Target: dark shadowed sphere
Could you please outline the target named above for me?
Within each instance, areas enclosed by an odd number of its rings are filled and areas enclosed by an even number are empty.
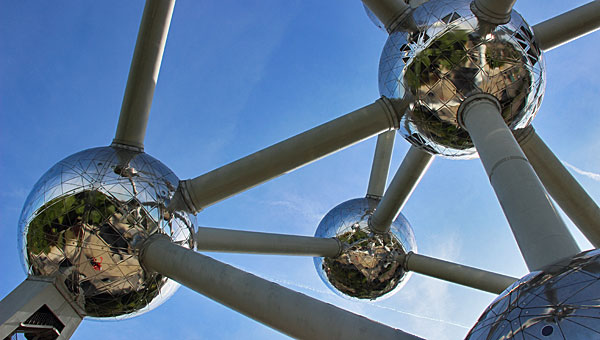
[[[178,185],[178,179],[172,171],[159,161],[144,153],[109,147],[100,147],[79,152],[60,161],[44,174],[36,184],[26,200],[19,222],[19,226],[23,256],[28,274],[58,277],[71,292],[82,299],[87,316],[99,318],[126,318],[143,313],[159,305],[171,296],[178,287],[177,283],[157,273],[147,272],[140,264],[138,257],[139,246],[152,234],[167,234],[175,243],[188,248],[194,248],[192,217],[184,213],[170,213],[164,209]]]
[[[323,218],[318,227],[315,236],[326,238],[335,237],[341,241],[345,249],[337,258],[327,258],[315,257],[314,262],[318,273],[327,286],[335,292],[345,297],[374,300],[379,298],[391,296],[402,287],[411,275],[404,271],[399,257],[410,251],[416,251],[416,244],[413,231],[405,217],[401,214],[396,218],[387,234],[373,234],[368,227],[368,221],[379,201],[368,198],[360,198],[347,201],[335,207]]]
[[[391,33],[382,52],[379,68],[379,90],[381,95],[390,98],[412,98],[412,103],[402,117],[399,131],[409,142],[433,154],[454,158],[472,158],[478,156],[468,133],[458,124],[457,111],[464,99],[475,93],[488,93],[496,97],[501,105],[501,113],[508,126],[513,130],[525,127],[531,123],[541,103],[545,87],[545,66],[541,51],[535,41],[531,28],[516,11],[512,11],[511,20],[507,24],[496,26],[479,21],[470,8],[471,0],[431,0],[416,8],[409,17],[414,25],[404,25],[412,29],[402,28]]]
[[[465,338],[471,340],[530,339],[558,339],[577,340],[600,339],[600,250],[593,250],[579,254],[573,258],[531,273],[516,282],[499,295],[486,310]]]

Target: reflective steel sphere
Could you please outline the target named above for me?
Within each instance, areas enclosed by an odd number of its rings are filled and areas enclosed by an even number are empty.
[[[393,223],[388,234],[373,234],[368,227],[368,221],[379,201],[368,198],[360,198],[347,201],[335,207],[323,218],[318,227],[315,236],[326,238],[335,237],[343,243],[344,249],[338,257],[332,258],[314,257],[315,266],[319,275],[328,287],[342,296],[363,299],[375,300],[385,295],[390,296],[404,285],[410,274],[405,272],[398,257],[410,251],[416,251],[416,244],[412,228],[401,213]]]
[[[379,68],[379,86],[380,94],[389,98],[413,97],[412,103],[401,120],[400,133],[411,143],[431,153],[454,158],[476,158],[476,151],[468,134],[457,122],[457,110],[464,99],[473,94],[482,92],[491,94],[498,99],[502,107],[502,116],[511,129],[523,128],[530,124],[540,105],[545,87],[545,67],[541,52],[535,41],[530,27],[517,12],[513,10],[510,23],[498,26],[479,21],[470,9],[471,0],[430,0],[413,11],[412,16],[416,25],[411,32],[398,30],[390,34],[381,56]]]
[[[468,334],[466,339],[498,340],[503,339],[575,339],[579,340],[600,338],[600,250],[592,250],[578,255],[571,259],[558,264],[549,266],[540,271],[532,272],[508,288],[495,299]]]
[[[168,235],[176,244],[193,249],[193,226],[189,215],[182,213],[170,213],[163,209],[173,195],[179,179],[162,163],[147,154],[109,147],[99,147],[76,153],[57,163],[40,178],[27,198],[19,222],[19,228],[24,259],[29,274],[59,277],[71,292],[82,298],[87,316],[102,318],[125,318],[145,312],[159,305],[174,293],[179,284],[159,274],[145,271],[138,261],[138,246],[151,235],[158,233]]]

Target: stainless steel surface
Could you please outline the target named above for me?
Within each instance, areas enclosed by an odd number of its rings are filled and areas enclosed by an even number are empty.
[[[444,280],[465,286],[496,294],[498,294],[519,279],[496,273],[443,260],[411,252],[407,253],[409,254],[404,255],[403,266],[406,270]]]
[[[323,281],[328,287],[341,296],[360,299],[376,300],[391,296],[403,286],[411,275],[402,268],[401,256],[410,251],[416,251],[416,244],[413,231],[410,225],[403,215],[399,214],[396,220],[392,224],[389,232],[382,234],[375,234],[369,229],[368,221],[379,201],[369,198],[359,198],[344,202],[331,210],[321,221],[315,234],[316,237],[335,237],[341,241],[343,245],[342,253],[338,256],[333,258],[314,257],[314,261],[317,272]]]
[[[594,32],[600,28],[600,0],[595,0],[565,13],[537,24],[532,27],[537,42],[543,51],[548,51],[561,45],[587,34]]]
[[[531,273],[516,282],[496,298],[484,312],[467,336],[468,340],[532,339],[590,340],[600,338],[600,250],[592,250]]]
[[[524,131],[518,130],[516,136],[522,149],[548,192],[565,213],[592,244],[595,248],[600,248],[600,208],[571,174],[557,157],[548,147],[531,126]],[[522,134],[526,134],[526,136],[519,136]]]
[[[374,135],[397,128],[399,119],[396,110],[405,110],[406,102],[402,100],[395,100],[391,101],[386,98],[382,98],[369,105],[283,141],[216,169],[210,172],[190,180],[182,181],[172,205],[168,208],[176,210],[180,209],[195,212],[238,193],[312,162],[329,154],[349,146]]]
[[[380,94],[389,98],[404,98],[407,93],[414,95],[414,100],[404,114],[400,126],[400,133],[412,144],[423,148],[430,153],[455,158],[472,158],[478,155],[468,134],[457,122],[457,110],[463,100],[472,94],[481,92],[493,94],[502,104],[502,116],[510,129],[522,128],[530,124],[540,105],[545,87],[545,71],[544,60],[529,26],[515,10],[511,15],[511,21],[504,25],[495,26],[480,22],[470,9],[470,0],[432,0],[423,4],[411,13],[419,31],[411,33],[399,30],[391,33],[382,52],[379,68],[379,86]]]
[[[400,212],[408,200],[410,196],[426,172],[433,160],[432,155],[414,146],[411,146],[385,193],[378,205],[369,222],[370,229],[377,233],[384,233],[388,231],[392,222]]]
[[[272,254],[285,255],[308,256],[328,256],[335,257],[341,252],[341,244],[336,238],[321,238],[302,236],[255,232],[203,227],[198,227],[196,235],[196,247],[198,251],[226,252],[232,253]]]
[[[19,224],[23,256],[27,270],[32,275],[55,276],[62,280],[73,294],[83,296],[85,310],[88,316],[102,318],[123,318],[137,315],[157,306],[173,294],[179,285],[161,275],[146,272],[139,262],[137,246],[152,234],[166,234],[175,242],[188,248],[193,248],[193,226],[189,216],[184,213],[165,211],[165,205],[174,193],[178,180],[174,173],[163,164],[147,154],[109,147],[100,147],[79,152],[60,161],[43,175],[33,188],[24,205]]]
[[[469,98],[460,106],[459,119],[474,141],[485,169],[529,270],[534,271],[565,258],[574,256],[581,251],[579,247],[545,191],[542,184],[500,114],[500,105],[492,95],[480,94]]]
[[[138,148],[143,151],[145,134],[154,92],[157,81],[175,2],[175,0],[147,0],[139,30],[121,110],[116,133],[113,143],[117,145],[121,144]]]
[[[141,256],[144,265],[159,272],[216,301],[253,319],[294,338],[307,339],[421,339],[415,336],[360,316],[271,282],[175,244],[168,239],[157,235],[149,240],[144,246]]]
[[[374,154],[367,191],[367,196],[378,198],[382,197],[385,191],[386,184],[389,170],[390,163],[394,146],[395,137],[396,135],[395,131],[388,131],[379,135],[377,138],[376,148]]]

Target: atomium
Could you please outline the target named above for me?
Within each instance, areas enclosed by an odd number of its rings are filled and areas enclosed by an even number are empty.
[[[138,259],[138,247],[152,234],[166,234],[178,245],[193,249],[193,227],[191,217],[186,214],[165,212],[164,207],[174,193],[178,178],[164,164],[144,153],[109,147],[100,147],[78,152],[57,163],[39,179],[26,200],[20,219],[19,226],[23,256],[28,273],[34,275],[59,277],[70,291],[82,299],[87,316],[99,318],[125,318],[140,314],[157,306],[173,294],[179,285],[175,282],[159,274],[145,271]]]
[[[343,249],[340,255],[334,258],[327,258],[315,257],[314,261],[318,274],[326,285],[339,295],[352,298],[374,300],[393,295],[406,283],[411,273],[406,272],[402,266],[401,256],[411,251],[416,251],[416,244],[412,227],[401,213],[392,224],[389,232],[385,234],[375,234],[369,229],[368,222],[379,201],[371,198],[358,198],[340,204],[327,213],[318,226],[315,236],[324,238],[335,237],[342,243]]]
[[[379,90],[381,95],[390,98],[410,98],[411,104],[401,119],[399,132],[411,143],[433,154],[454,158],[476,158],[476,151],[467,131],[461,127],[457,114],[458,109],[463,100],[475,93],[488,93],[496,97],[501,105],[503,118],[512,130],[526,127],[531,123],[541,103],[545,87],[545,66],[541,51],[535,42],[531,28],[514,9],[508,24],[495,26],[482,22],[471,12],[469,0],[431,0],[418,7],[411,14],[415,27],[398,29],[390,33],[381,56],[379,68]]]
[[[520,339],[596,339],[600,337],[600,250],[592,250],[580,254],[571,259],[546,267],[541,270],[530,273],[509,287],[495,299],[482,315],[465,339],[480,339],[492,340],[513,338]]]

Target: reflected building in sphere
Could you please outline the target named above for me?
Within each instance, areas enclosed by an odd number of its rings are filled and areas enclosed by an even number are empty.
[[[138,250],[142,243],[152,235],[161,234],[169,236],[175,243],[190,249],[194,249],[192,217],[184,213],[168,213],[164,208],[174,193],[178,180],[174,173],[162,163],[147,154],[113,147],[100,147],[79,152],[60,161],[45,173],[37,182],[25,202],[19,225],[23,255],[27,271],[29,275],[58,277],[73,295],[82,297],[86,316],[98,318],[124,318],[134,316],[156,307],[175,292],[179,284],[159,274],[144,270],[138,259]]]
[[[571,259],[548,266],[542,270],[531,272],[508,288],[492,302],[466,337],[469,340],[530,339],[550,339],[583,340],[600,338],[600,249],[582,253]]]
[[[381,56],[379,68],[379,90],[381,95],[390,98],[411,98],[412,103],[402,117],[399,131],[409,142],[433,154],[454,158],[472,158],[478,156],[467,131],[461,127],[457,117],[458,108],[467,97],[479,93],[488,93],[497,98],[501,106],[501,113],[509,128],[514,130],[528,126],[539,109],[545,89],[545,66],[541,51],[535,42],[531,28],[514,9],[509,23],[496,26],[480,21],[470,9],[471,0],[431,0],[416,8],[411,14],[416,26],[407,28],[403,27],[390,33]]]
[[[342,243],[342,251],[340,255],[334,258],[324,257],[315,257],[314,261],[316,269],[324,283],[335,292],[345,297],[373,300],[391,296],[401,288],[409,278],[412,273],[405,271],[402,265],[401,256],[411,251],[416,251],[416,244],[412,227],[401,213],[392,224],[389,232],[384,234],[377,234],[372,232],[369,227],[369,219],[380,201],[370,198],[359,198],[344,202],[332,209],[321,221],[315,234],[316,237],[326,238],[335,237]]]

